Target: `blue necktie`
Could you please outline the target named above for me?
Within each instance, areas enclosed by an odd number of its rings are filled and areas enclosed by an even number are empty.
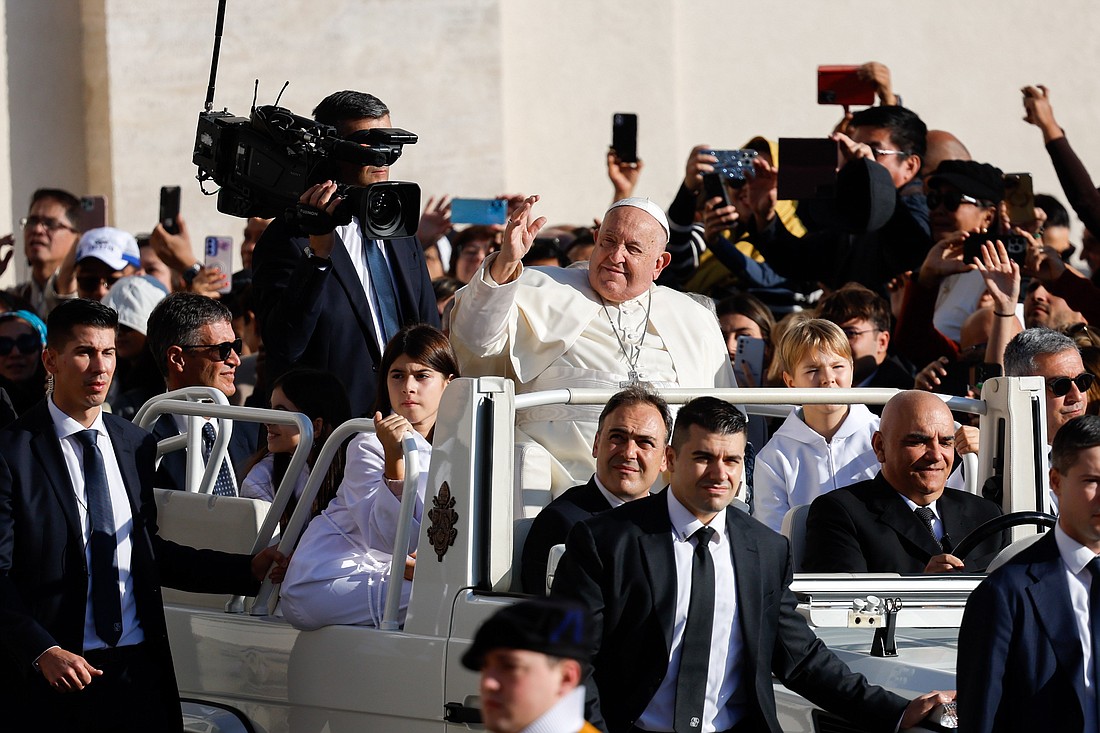
[[[89,429],[74,434],[83,447],[83,465],[88,514],[90,524],[91,584],[94,625],[99,638],[113,648],[118,642],[122,633],[122,618],[118,568],[116,559],[117,541],[115,533],[115,522],[103,458],[97,443],[98,431]]]
[[[368,268],[371,286],[375,294],[379,308],[378,319],[383,329],[382,339],[385,344],[396,334],[400,327],[398,303],[390,271],[381,248],[374,240],[365,239],[363,243],[366,261]]]
[[[212,493],[217,496],[237,496],[227,463],[223,460],[216,478]],[[216,435],[213,425],[207,421],[202,428],[202,454],[205,461],[209,461]]]
[[[691,576],[691,590],[688,614],[681,644],[681,654],[677,678],[673,728],[676,733],[700,733],[707,688],[715,598],[714,566],[709,546],[711,537],[716,533],[713,528],[705,526],[698,529],[693,535],[696,539]]]

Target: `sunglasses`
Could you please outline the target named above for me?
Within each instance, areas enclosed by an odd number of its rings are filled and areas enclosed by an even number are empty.
[[[13,339],[9,337],[0,337],[0,356],[7,356],[16,350],[25,355],[37,352],[40,348],[41,344],[41,339],[37,336],[33,334],[23,334]]]
[[[117,277],[111,278],[103,278],[95,276],[80,276],[76,278],[79,289],[88,292],[104,287],[108,290],[122,278],[122,274]]]
[[[217,349],[215,361],[226,361],[229,357],[231,353],[236,352],[239,356],[243,347],[243,340],[239,338],[231,342],[224,342],[216,344],[184,345],[179,345],[182,350],[206,350]]]
[[[1067,395],[1070,390],[1072,385],[1076,385],[1077,389],[1083,393],[1088,391],[1091,387],[1095,379],[1095,375],[1084,372],[1073,378],[1067,377],[1058,377],[1047,380],[1047,387],[1055,397],[1061,397]]]
[[[977,199],[957,192],[950,192],[942,193],[938,191],[931,191],[926,196],[927,204],[930,210],[937,209],[941,204],[950,212],[956,212],[962,203],[968,203],[977,206],[981,206],[981,202]]]

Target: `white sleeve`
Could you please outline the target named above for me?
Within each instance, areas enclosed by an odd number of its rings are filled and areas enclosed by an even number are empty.
[[[754,483],[753,490],[754,502],[753,515],[756,519],[777,532],[780,531],[783,518],[790,507],[789,495],[785,480],[773,465],[776,452],[774,448],[770,450],[766,446],[757,456],[754,471]]]
[[[338,491],[344,497],[343,501],[361,536],[365,539],[369,536],[370,518],[376,498],[381,494],[390,494],[384,480],[384,453],[380,442],[373,432],[365,432],[360,434],[348,445],[344,476]]]
[[[273,484],[273,468],[274,460],[272,454],[268,454],[251,469],[241,483],[240,492],[241,497],[257,499],[272,502],[276,488]]]
[[[483,358],[503,354],[507,347],[509,317],[513,310],[516,290],[520,285],[517,279],[502,285],[493,281],[489,271],[498,253],[488,255],[470,282],[456,293],[454,307],[451,313],[451,339],[473,355]]]

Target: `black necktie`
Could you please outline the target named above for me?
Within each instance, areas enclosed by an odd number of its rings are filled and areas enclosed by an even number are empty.
[[[371,285],[377,298],[377,302],[380,310],[378,319],[384,331],[382,342],[387,342],[399,331],[399,318],[398,303],[390,271],[381,248],[374,240],[364,239],[363,244]]]
[[[232,496],[236,495],[228,466],[225,460],[223,460],[213,487],[213,494],[217,496]],[[216,435],[213,425],[207,421],[202,428],[202,452],[204,461],[209,461]]]
[[[943,544],[936,538],[933,526],[935,515],[931,507],[919,507],[913,511],[919,519],[920,518],[935,542],[943,550]]]
[[[681,646],[681,655],[677,679],[673,729],[677,733],[697,733],[701,730],[707,686],[715,597],[714,567],[709,547],[711,537],[716,533],[713,528],[705,526],[694,532],[696,544],[693,556],[689,609]]]
[[[1091,633],[1091,648],[1092,686],[1093,702],[1096,716],[1095,720],[1100,721],[1100,555],[1092,559],[1086,566],[1092,576],[1089,597],[1089,614]]]
[[[94,625],[99,638],[112,647],[118,643],[122,632],[122,618],[118,568],[116,560],[117,540],[115,533],[115,522],[103,458],[97,444],[98,431],[89,429],[74,434],[83,447],[83,465],[88,514],[90,524],[91,584]]]

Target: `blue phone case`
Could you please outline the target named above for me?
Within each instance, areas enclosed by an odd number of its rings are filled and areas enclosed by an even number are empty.
[[[479,225],[504,225],[507,217],[507,201],[500,199],[472,199],[454,198],[451,203],[451,223],[463,223]]]

